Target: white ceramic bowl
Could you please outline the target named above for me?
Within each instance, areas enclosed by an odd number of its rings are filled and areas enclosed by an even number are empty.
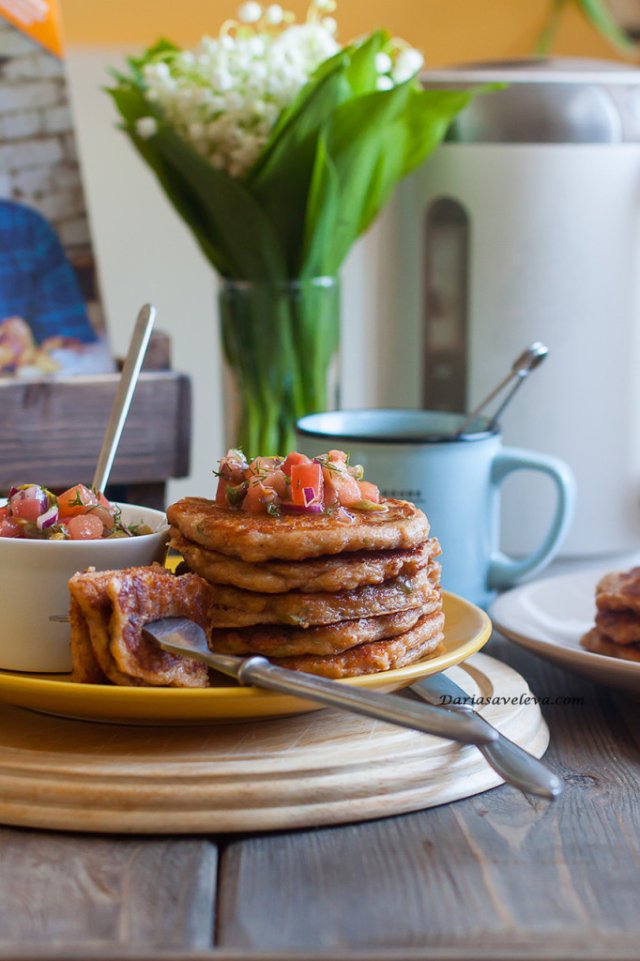
[[[149,508],[131,505],[120,505],[124,524],[145,523],[153,529],[154,533],[127,538],[70,541],[0,538],[0,669],[29,672],[66,672],[71,669],[68,624],[51,621],[51,616],[68,614],[69,605],[68,581],[73,574],[92,566],[99,570],[117,569],[148,564],[164,560],[168,529],[165,513]]]

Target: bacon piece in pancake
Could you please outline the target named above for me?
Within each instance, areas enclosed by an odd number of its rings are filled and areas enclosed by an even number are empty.
[[[211,597],[211,587],[197,575],[189,574],[177,577],[158,565],[112,571],[89,571],[74,575],[68,583],[72,598],[77,606],[74,618],[79,610],[84,618],[95,660],[104,675],[115,684],[130,686],[205,687],[209,684],[207,667],[195,661],[165,652],[141,634],[144,624],[155,619],[174,616],[189,617],[206,628],[208,621],[207,612]],[[74,678],[80,680],[87,674],[87,660],[79,656],[83,646],[75,643]]]
[[[412,629],[392,639],[362,644],[336,655],[320,657],[311,655],[285,658],[273,658],[272,663],[295,670],[303,671],[331,678],[342,678],[391,670],[403,667],[437,651],[443,639],[444,615],[441,611],[423,616]]]
[[[640,644],[619,644],[612,641],[603,635],[597,628],[594,628],[583,636],[580,643],[586,650],[611,657],[633,661],[640,662]]]
[[[258,624],[287,624],[303,628],[340,621],[380,615],[422,607],[429,595],[439,584],[440,564],[433,561],[429,568],[420,571],[411,579],[400,577],[387,581],[380,585],[366,585],[351,591],[316,593],[261,594],[226,586],[216,585],[210,610],[211,627],[247,627]]]
[[[596,587],[596,605],[599,610],[622,610],[633,611],[640,614],[640,567],[634,567],[628,571],[610,573],[601,578]]]
[[[442,552],[436,538],[425,541],[416,548],[404,550],[400,549],[381,551],[357,551],[306,559],[301,561],[264,561],[260,563],[249,563],[235,557],[205,548],[183,536],[176,527],[172,527],[170,545],[182,555],[189,569],[213,583],[228,585],[255,592],[280,593],[297,590],[312,592],[332,592],[355,589],[366,584],[377,584],[398,576],[412,577]]]
[[[388,499],[381,502],[387,511],[346,510],[339,508],[330,513],[292,514],[283,513],[278,517],[261,514],[253,514],[223,506],[205,498],[187,497],[170,506],[167,511],[168,520],[183,536],[205,548],[252,563],[273,560],[298,560],[350,551],[372,551],[416,548],[429,537],[429,523],[423,512],[410,502]]]
[[[337,654],[361,644],[392,638],[413,628],[424,615],[441,610],[442,602],[439,591],[434,591],[423,607],[376,617],[367,617],[302,629],[282,625],[249,627],[236,630],[212,630],[210,642],[212,650],[221,653],[240,655],[257,654],[269,657],[283,657],[307,655],[324,656]]]

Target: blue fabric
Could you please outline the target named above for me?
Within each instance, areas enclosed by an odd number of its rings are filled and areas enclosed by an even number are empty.
[[[41,215],[29,208],[14,202],[0,200],[0,321],[12,316],[21,317],[30,325],[35,341],[39,344],[49,337],[58,336],[73,338],[85,343],[96,341],[97,336],[90,323],[74,271],[55,232]]]

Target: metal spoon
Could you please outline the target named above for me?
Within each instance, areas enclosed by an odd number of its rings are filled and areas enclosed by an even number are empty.
[[[534,342],[516,358],[508,374],[499,383],[465,419],[456,433],[457,436],[467,432],[480,413],[500,392],[512,379],[516,378],[514,385],[490,420],[487,429],[491,431],[495,428],[498,418],[510,401],[526,377],[542,363],[548,354],[548,349],[542,342]]]
[[[140,310],[134,328],[107,426],[105,432],[92,483],[93,490],[103,492],[108,481],[117,448],[133,396],[156,316],[156,308],[150,304],[146,304]]]

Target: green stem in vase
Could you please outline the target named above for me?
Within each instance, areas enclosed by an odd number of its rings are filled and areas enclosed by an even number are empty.
[[[233,442],[250,456],[286,453],[293,448],[295,441],[295,423],[301,415],[329,407],[327,380],[331,362],[337,352],[339,324],[337,279],[333,278],[317,278],[308,281],[276,282],[226,282],[220,294],[220,311],[225,357],[233,375],[240,399],[241,413]]]

